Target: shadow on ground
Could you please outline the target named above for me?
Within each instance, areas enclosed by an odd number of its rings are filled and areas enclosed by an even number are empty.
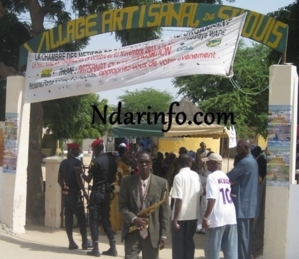
[[[68,250],[68,240],[64,228],[54,229],[46,227],[36,226],[31,224],[26,226],[26,234],[18,235],[12,235],[4,233],[0,233],[0,250],[5,248],[9,249],[4,253],[5,258],[24,258],[37,259],[35,258],[49,259],[56,258],[58,254],[61,259],[69,258],[76,259],[86,255],[86,250],[79,249],[77,250]],[[199,234],[195,234],[194,239],[196,251],[195,252],[195,259],[204,259],[204,251],[203,253],[205,235]],[[160,251],[159,259],[172,259],[172,253],[171,234],[168,235],[166,248]],[[104,232],[101,231],[99,238],[99,245],[101,252],[106,251],[109,247],[108,239]],[[124,245],[121,241],[120,231],[118,231],[116,235],[117,248],[119,256],[116,258],[124,258]],[[73,233],[74,239],[79,247],[81,248],[81,237],[79,232],[79,228],[75,228]],[[107,256],[102,255],[101,258],[105,259],[112,258]]]
[[[19,238],[17,239],[12,237],[6,236],[0,236],[0,240],[4,242],[7,242],[15,244],[23,248],[33,251],[38,251],[42,252],[49,251],[52,253],[56,253],[61,254],[61,253],[66,254],[72,254],[76,253],[78,254],[79,249],[75,251],[76,250],[69,250],[65,247],[61,247],[50,245],[45,244],[37,243],[30,241],[30,242],[23,240]],[[85,254],[86,252],[87,251],[82,251],[82,254]]]

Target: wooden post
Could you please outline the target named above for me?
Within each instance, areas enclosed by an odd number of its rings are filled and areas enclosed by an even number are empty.
[[[221,156],[224,156],[223,152],[224,146],[224,136],[225,130],[223,130],[223,133],[221,143]]]
[[[286,64],[286,52],[282,54],[282,64]]]

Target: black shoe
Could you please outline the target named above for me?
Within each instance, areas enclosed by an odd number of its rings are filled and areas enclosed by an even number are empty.
[[[94,247],[93,246],[93,245],[91,241],[85,241],[87,242],[83,242],[82,245],[82,250],[86,250]]]
[[[110,247],[106,252],[105,250],[102,254],[104,255],[113,256],[115,257],[119,255],[118,254],[116,248],[117,247]]]
[[[92,249],[94,250],[90,251],[89,252],[88,250],[87,255],[91,256],[100,257],[101,254],[100,254],[99,250]]]
[[[70,243],[69,246],[69,250],[74,250],[79,248],[77,244],[75,243]]]

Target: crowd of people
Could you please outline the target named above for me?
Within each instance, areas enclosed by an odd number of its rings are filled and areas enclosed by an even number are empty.
[[[173,153],[164,153],[158,152],[154,158],[145,143],[141,142],[136,153],[131,153],[129,143],[121,143],[118,148],[118,155],[104,152],[103,139],[96,139],[92,144],[93,153],[88,175],[83,172],[81,162],[77,159],[80,149],[79,145],[72,143],[68,145],[68,158],[61,163],[59,171],[58,181],[62,189],[65,209],[65,223],[69,244],[69,249],[77,249],[78,245],[74,241],[72,236],[73,214],[77,217],[82,238],[82,249],[93,249],[86,254],[97,257],[101,255],[99,247],[99,228],[102,227],[109,240],[110,248],[101,254],[114,257],[118,255],[116,247],[115,233],[121,230],[121,238],[124,243],[125,259],[137,259],[141,251],[143,259],[154,259],[159,258],[159,250],[165,247],[169,232],[172,237],[172,259],[193,259],[195,252],[195,244],[193,239],[196,232],[205,234],[205,255],[207,259],[219,259],[219,254],[222,250],[225,259],[250,259],[253,252],[258,247],[251,247],[252,238],[261,208],[260,187],[264,180],[266,173],[266,160],[263,155],[260,147],[252,147],[250,141],[242,139],[238,143],[236,148],[237,152],[234,163],[234,168],[227,173],[221,172],[222,157],[209,149],[204,142],[201,142],[197,151],[189,151],[184,147],[180,148],[178,157]],[[81,193],[88,203],[89,215],[89,222],[92,242],[87,240],[86,219]],[[84,186],[84,182],[92,182],[92,190],[89,196]]]

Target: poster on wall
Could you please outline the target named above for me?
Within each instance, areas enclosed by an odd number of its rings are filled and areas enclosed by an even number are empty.
[[[4,122],[0,122],[0,167],[3,167],[3,163],[4,147],[4,138],[5,124]]]
[[[267,186],[287,186],[289,183],[290,145],[291,137],[291,105],[269,105],[268,118],[268,151],[269,155],[267,157]]]
[[[268,118],[268,125],[290,125],[291,121],[291,106],[289,105],[269,105]]]
[[[4,144],[3,165],[3,173],[11,173],[15,174],[16,172],[17,156],[17,151],[18,145],[17,141],[18,127],[18,123],[19,117],[18,113],[6,113],[5,119],[4,134]]]

